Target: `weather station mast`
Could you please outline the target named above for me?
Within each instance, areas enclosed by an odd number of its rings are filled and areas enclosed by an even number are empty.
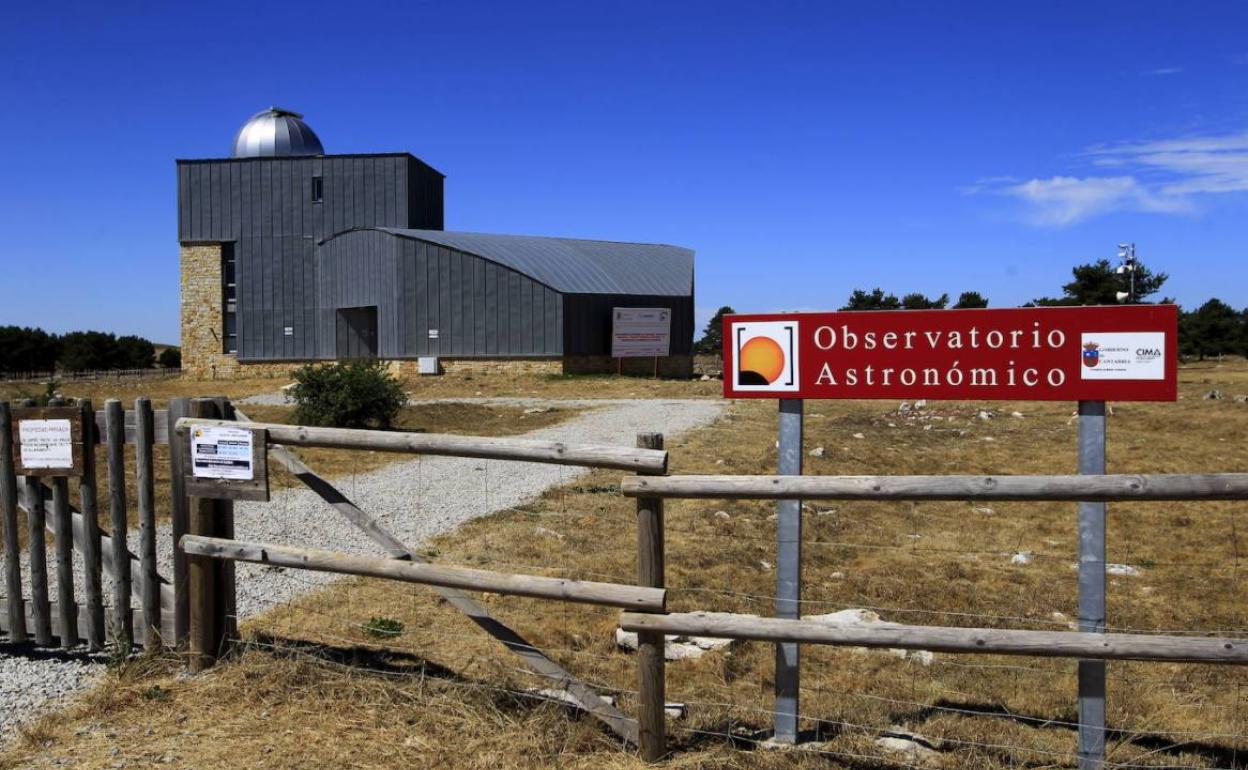
[[[1128,275],[1128,291],[1117,291],[1116,296],[1118,302],[1128,304],[1136,303],[1135,276],[1137,269],[1136,248],[1134,243],[1119,243],[1117,256],[1122,261],[1115,271],[1119,275]]]

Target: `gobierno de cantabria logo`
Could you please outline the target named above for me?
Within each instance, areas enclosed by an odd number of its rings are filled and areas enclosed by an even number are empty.
[[[1099,362],[1100,353],[1099,348],[1099,344],[1095,342],[1087,342],[1083,344],[1082,363],[1087,367],[1096,367]]]
[[[779,392],[797,391],[799,387],[798,332],[798,321],[757,321],[753,322],[732,322],[731,329],[734,356],[731,375],[734,389],[738,391]]]

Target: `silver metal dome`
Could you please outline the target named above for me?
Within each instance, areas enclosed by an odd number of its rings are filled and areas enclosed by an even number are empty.
[[[235,137],[232,154],[234,158],[262,157],[309,156],[324,154],[324,149],[318,137],[302,119],[303,115],[275,107],[271,107],[254,115],[244,124]]]

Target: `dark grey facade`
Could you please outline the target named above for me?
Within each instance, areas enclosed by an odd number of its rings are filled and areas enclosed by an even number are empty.
[[[380,230],[357,230],[328,239],[318,250],[317,261],[320,288],[319,311],[322,344],[317,357],[334,358],[338,356],[331,330],[336,326],[338,309],[373,305],[378,308],[379,357],[390,359],[424,357],[562,356],[562,295],[525,275],[478,256]]]
[[[317,359],[318,355],[315,255],[317,242],[333,234],[358,227],[413,227],[440,229],[443,225],[443,175],[407,153],[392,154],[178,161],[179,239],[182,243],[224,242],[234,244],[237,299],[238,359],[245,361]],[[320,178],[320,201],[314,200],[313,179]]]
[[[690,355],[693,335],[693,252],[664,245],[444,231],[443,174],[407,153],[386,154],[251,157],[177,161],[179,241],[184,244],[222,244],[222,354],[235,353],[240,363],[313,360],[374,356],[385,359],[609,356],[613,307],[666,307],[673,311],[671,355]],[[278,126],[259,126],[281,138],[281,122],[299,118],[293,112],[272,110],[256,115]]]

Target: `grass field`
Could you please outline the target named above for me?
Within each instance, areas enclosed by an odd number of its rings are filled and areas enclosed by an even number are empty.
[[[514,659],[426,589],[349,579],[247,622],[241,655],[203,677],[179,679],[176,659],[143,659],[112,670],[106,682],[78,704],[36,725],[0,759],[0,767],[115,766],[391,767],[641,767],[596,722],[525,692],[545,685],[514,666]],[[800,753],[753,750],[770,725],[773,651],[768,644],[746,643],[668,666],[668,699],[688,704],[687,717],[670,722],[673,767],[1076,767],[1074,661],[936,654],[931,660],[882,652],[806,647],[803,653],[803,727],[819,738]],[[1075,508],[1073,504],[852,503],[807,505],[804,514],[804,612],[809,615],[862,607],[898,623],[1064,630],[1076,619]],[[807,405],[806,449],[809,474],[1074,473],[1076,428],[1071,403],[941,403],[903,415],[895,402],[814,402]],[[1109,561],[1135,567],[1139,574],[1109,578],[1109,624],[1111,629],[1247,636],[1248,622],[1238,540],[1244,505],[1141,503],[1109,506]],[[594,472],[553,489],[527,506],[478,520],[428,545],[426,552],[440,563],[624,582],[635,579],[635,505],[618,494],[619,472]],[[1110,663],[1108,693],[1111,767],[1239,767],[1248,748],[1242,670],[1202,665]],[[1230,397],[1248,392],[1248,365],[1228,362],[1187,365],[1181,372],[1181,400],[1173,404],[1115,404],[1109,427],[1109,472],[1227,472],[1247,467],[1248,406]],[[667,506],[667,572],[672,608],[770,613],[774,586],[774,503],[677,500]],[[621,709],[634,713],[635,658],[614,645],[615,611],[488,595],[483,603],[577,675],[618,695]],[[713,426],[670,443],[672,473],[765,473],[775,469],[775,402],[740,402]],[[922,758],[887,752],[876,740],[889,733],[919,734],[935,750]],[[374,617],[402,622],[400,635],[378,640],[364,629]],[[1228,395],[1223,401],[1201,398],[1214,387]]]
[[[717,380],[694,381],[599,375],[566,375],[484,371],[451,373],[435,377],[409,377],[404,379],[404,387],[414,399],[481,397],[605,398],[720,397],[723,384]],[[182,378],[143,380],[100,380],[58,383],[55,390],[70,398],[91,398],[100,404],[107,398],[117,398],[130,402],[141,395],[151,398],[158,409],[173,397],[224,396],[235,398],[276,391],[291,379],[269,377],[237,380],[197,380]],[[0,383],[0,399],[16,400],[25,396],[36,397],[44,392],[45,383]]]

